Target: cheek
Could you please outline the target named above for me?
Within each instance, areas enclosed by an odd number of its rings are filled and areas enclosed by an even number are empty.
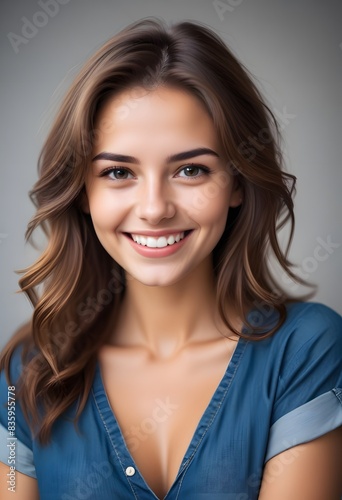
[[[100,191],[95,190],[88,193],[89,210],[95,228],[100,230],[113,229],[119,224],[122,213],[123,204],[109,191],[107,192],[102,190]]]
[[[224,229],[228,213],[229,205],[230,189],[221,187],[213,183],[208,185],[207,185],[201,190],[194,194],[189,205],[189,213],[195,221],[196,219],[200,225],[214,225],[219,232],[222,225],[222,231]]]

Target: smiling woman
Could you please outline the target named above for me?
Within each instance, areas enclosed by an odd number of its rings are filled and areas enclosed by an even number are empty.
[[[93,226],[99,240],[108,253],[130,276],[149,286],[166,286],[179,282],[199,268],[212,267],[211,254],[225,229],[229,207],[241,205],[242,193],[237,179],[227,172],[226,161],[211,118],[195,97],[182,90],[164,85],[153,91],[140,90],[140,95],[135,91],[133,99],[130,91],[121,93],[110,99],[98,114],[95,129],[101,129],[101,123],[111,123],[110,127],[99,135],[94,148],[92,165],[86,174],[83,209],[91,215]],[[205,198],[205,192],[215,192],[215,196],[200,211],[197,206],[197,200]],[[131,112],[122,119],[118,110],[122,102],[131,108]],[[133,150],[138,158],[128,155]],[[225,184],[221,183],[225,174]]]
[[[296,498],[303,500],[338,500],[341,491],[338,454],[342,439],[341,377],[342,319],[325,305],[295,300],[285,294],[268,269],[270,253],[294,280],[287,254],[278,243],[277,230],[290,221],[290,245],[294,226],[293,199],[295,177],[283,170],[277,123],[246,71],[215,33],[199,23],[183,22],[167,26],[155,19],[144,19],[130,25],[107,42],[85,65],[65,98],[40,157],[40,178],[30,194],[38,210],[28,227],[27,238],[40,225],[50,239],[44,254],[24,272],[19,284],[34,306],[33,318],[11,340],[1,355],[1,402],[7,402],[8,386],[16,388],[15,437],[16,446],[14,487],[21,500],[94,499],[120,498],[182,500],[212,499],[265,500]],[[0,411],[0,472],[6,479],[9,469],[6,445],[13,408],[3,404]],[[0,486],[1,499],[12,498],[5,479]]]

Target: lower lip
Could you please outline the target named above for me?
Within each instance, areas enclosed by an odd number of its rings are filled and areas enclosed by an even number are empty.
[[[136,252],[145,257],[154,258],[162,257],[166,257],[171,255],[177,252],[186,242],[192,232],[187,234],[184,238],[177,243],[161,248],[152,248],[138,244],[129,236],[125,234],[126,237],[133,248]]]

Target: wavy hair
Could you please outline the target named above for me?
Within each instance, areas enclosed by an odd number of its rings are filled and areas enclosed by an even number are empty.
[[[81,208],[87,164],[99,130],[95,130],[96,116],[108,98],[128,88],[143,87],[150,91],[161,85],[169,85],[189,92],[203,103],[212,120],[226,155],[228,173],[236,175],[244,193],[242,206],[230,210],[225,230],[213,253],[218,309],[224,324],[240,336],[246,335],[231,326],[228,315],[228,304],[232,305],[254,332],[254,327],[247,320],[246,314],[258,304],[278,312],[276,325],[254,338],[260,339],[273,334],[286,319],[285,303],[290,299],[275,280],[269,268],[269,251],[289,276],[302,283],[293,273],[287,256],[294,229],[293,197],[296,178],[283,171],[279,127],[273,113],[266,104],[248,72],[216,34],[204,24],[185,21],[168,25],[155,18],[145,18],[129,25],[104,44],[83,67],[66,95],[39,157],[39,177],[30,194],[37,211],[28,225],[26,237],[29,241],[35,228],[41,227],[49,239],[46,249],[34,264],[18,272],[23,274],[19,282],[22,291],[26,293],[34,308],[31,321],[14,336],[3,351],[0,366],[6,370],[8,378],[10,359],[14,349],[23,344],[23,371],[20,384],[21,405],[41,444],[49,441],[52,425],[73,402],[77,404],[76,422],[84,407],[92,384],[98,351],[107,339],[109,314],[116,311],[125,290],[125,273],[99,243],[90,218]],[[290,224],[288,245],[283,252],[277,238],[277,232],[288,220]]]

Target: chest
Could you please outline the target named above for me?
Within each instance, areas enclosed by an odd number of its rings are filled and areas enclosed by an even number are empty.
[[[226,340],[169,361],[152,361],[139,353],[126,352],[119,348],[107,348],[101,353],[100,362],[102,377],[109,402],[117,420],[129,451],[145,481],[159,498],[163,498],[172,485],[176,477],[184,456],[201,418],[212,398],[225,372],[237,342]]]

